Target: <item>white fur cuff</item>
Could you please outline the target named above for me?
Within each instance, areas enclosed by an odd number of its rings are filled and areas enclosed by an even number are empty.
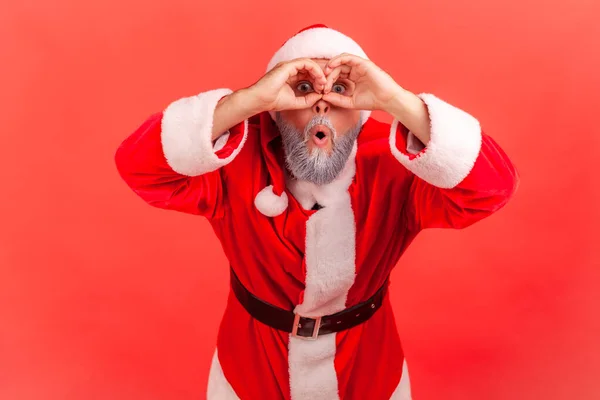
[[[233,92],[228,89],[218,89],[202,93],[196,96],[183,98],[170,104],[163,113],[161,135],[163,151],[168,164],[175,171],[186,176],[196,176],[216,170],[232,161],[241,150],[247,137],[248,127],[248,121],[244,121],[244,135],[240,144],[227,158],[221,158],[217,156],[211,140],[213,124],[213,116],[217,103],[223,97]],[[226,144],[221,139],[218,147],[222,148]],[[225,134],[225,140],[230,136]]]
[[[399,122],[394,120],[391,127],[390,138],[390,145],[392,153],[399,162],[416,175],[430,184],[442,188],[453,188],[466,178],[472,169],[479,154],[482,137],[479,122],[469,114],[445,102],[430,94],[422,94],[418,96],[426,103],[429,111],[431,131],[430,140],[423,152],[412,158],[406,153],[411,149],[399,150],[396,143],[396,138]]]

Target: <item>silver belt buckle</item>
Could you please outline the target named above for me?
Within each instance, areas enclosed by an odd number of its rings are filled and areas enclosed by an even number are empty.
[[[318,337],[322,317],[310,318],[315,320],[315,324],[313,330],[312,336],[308,337],[302,336],[298,336],[297,332],[300,327],[301,329],[300,322],[301,315],[295,314],[294,322],[292,332],[292,337],[296,337],[305,340],[316,340]],[[305,317],[308,318],[310,317]]]

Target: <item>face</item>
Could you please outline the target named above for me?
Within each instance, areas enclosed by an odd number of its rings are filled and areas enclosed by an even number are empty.
[[[296,178],[309,181],[319,185],[331,182],[342,170],[351,152],[362,125],[360,118],[360,111],[336,107],[321,99],[309,109],[280,111],[276,115],[276,122],[282,136],[286,157],[286,163],[291,172]],[[307,74],[300,74],[289,81],[297,96],[303,96],[314,92],[312,78]],[[350,80],[340,79],[332,87],[332,91],[347,96],[353,95],[354,85]],[[315,59],[315,61],[324,69],[328,60]]]

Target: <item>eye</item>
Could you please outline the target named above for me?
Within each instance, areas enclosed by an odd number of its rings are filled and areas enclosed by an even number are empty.
[[[339,94],[343,94],[346,90],[346,88],[344,85],[337,83],[332,86],[332,91]]]
[[[304,81],[305,82],[300,82],[297,86],[297,90],[302,93],[304,94],[309,93],[313,91],[313,89],[312,85],[308,82]]]

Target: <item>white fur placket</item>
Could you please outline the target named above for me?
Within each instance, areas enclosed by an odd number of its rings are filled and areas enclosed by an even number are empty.
[[[334,181],[326,185],[318,186],[311,183],[294,180],[289,181],[288,188],[305,209],[310,209],[316,201],[323,207],[308,219],[306,227],[306,276],[303,302],[296,307],[295,312],[305,317],[316,317],[336,313],[346,308],[347,295],[355,280],[355,242],[356,230],[350,195],[348,189],[356,172],[355,159],[357,148],[356,143],[353,151],[339,177]],[[305,399],[318,400],[339,399],[337,377],[334,365],[336,349],[336,334],[327,334],[314,341],[309,341],[289,336],[289,366],[291,398],[295,400]]]

